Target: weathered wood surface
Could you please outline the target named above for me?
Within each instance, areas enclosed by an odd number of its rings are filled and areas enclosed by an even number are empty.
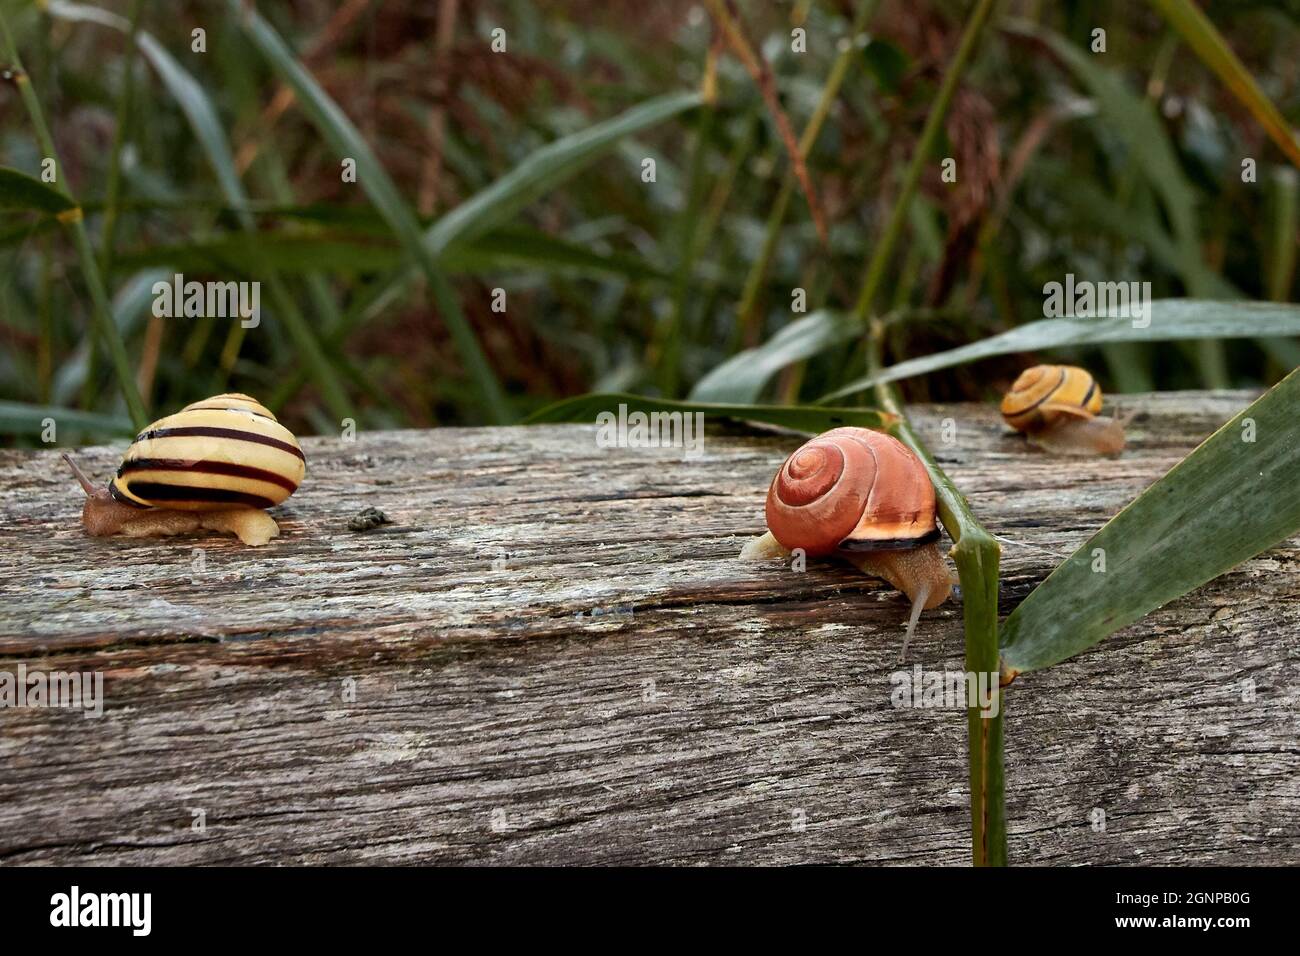
[[[709,431],[703,458],[686,462],[679,450],[597,449],[592,426],[360,433],[355,444],[308,438],[308,481],[281,511],[284,537],[258,551],[224,540],[86,540],[76,526],[80,495],[53,452],[0,451],[0,668],[103,671],[107,706],[100,720],[48,709],[0,710],[0,861],[11,863],[487,862],[688,863],[858,862],[963,864],[969,859],[964,714],[954,709],[894,709],[890,700],[905,608],[901,597],[845,566],[812,564],[806,573],[736,560],[744,538],[762,530],[762,496],[778,463],[799,439],[732,428]],[[1023,677],[1009,690],[1007,750],[1011,856],[1018,863],[1300,863],[1300,748],[1298,744],[1300,542],[1292,539],[1057,668]],[[1250,399],[1243,392],[1130,398],[1132,447],[1117,461],[1052,460],[1005,433],[991,407],[914,408],[922,434],[993,532],[1005,536],[1003,610],[1006,614],[1061,558]],[[908,665],[961,669],[960,602],[925,614]],[[346,530],[349,517],[373,504],[395,523],[362,534]],[[82,454],[93,474],[108,475],[120,451],[101,447]],[[942,419],[956,420],[956,442],[941,443]],[[206,831],[192,829],[193,811],[206,811]]]

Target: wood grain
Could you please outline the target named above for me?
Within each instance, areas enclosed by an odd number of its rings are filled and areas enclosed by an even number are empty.
[[[711,422],[703,457],[685,461],[678,449],[597,449],[594,426],[400,431],[304,440],[309,472],[299,493],[277,512],[284,536],[261,550],[223,539],[85,539],[77,525],[81,494],[53,452],[0,451],[0,669],[103,672],[107,704],[99,720],[56,709],[0,709],[0,861],[11,863],[967,863],[969,856],[963,712],[891,706],[906,607],[902,597],[844,565],[811,563],[806,572],[736,560],[745,537],[761,532],[765,486],[799,438]],[[1059,667],[1020,678],[1008,693],[1008,802],[1011,860],[1018,863],[1300,863],[1299,647],[1300,542],[1293,538]],[[925,440],[1004,547],[1003,614],[1114,513],[1250,400],[1245,393],[1179,393],[1121,399],[1134,414],[1130,449],[1116,461],[1050,459],[1004,431],[991,407],[925,406],[911,410]],[[961,668],[960,600],[924,615],[906,666]],[[122,449],[100,447],[78,453],[88,472],[106,479]],[[381,508],[393,523],[356,533],[347,525],[365,507]],[[955,441],[943,442],[945,418],[956,424]]]

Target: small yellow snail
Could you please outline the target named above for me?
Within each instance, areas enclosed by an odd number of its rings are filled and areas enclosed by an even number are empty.
[[[752,559],[785,555],[798,547],[809,557],[834,556],[851,562],[867,574],[885,579],[913,602],[906,635],[909,642],[921,611],[941,605],[951,593],[951,574],[938,545],[935,492],[923,463],[909,448],[888,435],[860,428],[835,428],[807,442],[787,458],[770,485],[766,503],[768,533],[747,543],[740,557]]]
[[[305,459],[297,440],[267,409],[245,394],[222,394],[187,406],[177,413],[154,422],[130,445],[116,474],[107,487],[96,488],[69,456],[63,455],[87,495],[82,514],[82,525],[90,536],[122,535],[137,537],[183,534],[205,529],[234,534],[246,545],[261,546],[280,533],[277,523],[263,510],[283,502],[295,491],[305,474]]]
[[[1072,366],[1038,365],[1021,373],[1001,403],[1001,414],[1011,427],[1026,434],[1032,442],[1054,452],[1079,455],[1117,455],[1126,445],[1122,421],[1097,415],[1102,406],[1102,392],[1092,376],[1084,369]]]

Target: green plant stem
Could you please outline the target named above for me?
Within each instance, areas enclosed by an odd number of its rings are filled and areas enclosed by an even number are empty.
[[[228,0],[227,8],[273,70],[295,92],[299,106],[337,155],[355,160],[358,182],[424,277],[437,310],[447,328],[469,376],[477,390],[487,417],[496,424],[505,424],[515,418],[511,406],[461,307],[456,293],[425,244],[419,222],[367,142],[342,110],[321,88],[309,71],[296,59],[278,32],[254,10],[237,0]],[[320,348],[313,338],[313,348]]]
[[[1192,0],[1150,0],[1152,6],[1156,7],[1168,23],[1176,29],[1205,65],[1214,71],[1225,85],[1252,114],[1270,137],[1296,167],[1300,169],[1300,145],[1287,121],[1232,50],[1220,32]]]
[[[1300,178],[1294,169],[1283,167],[1276,171],[1274,185],[1272,254],[1265,279],[1270,300],[1276,302],[1287,301],[1294,274],[1297,254],[1297,225],[1299,221],[1297,195],[1300,191]]]
[[[92,300],[91,314],[97,330],[108,352],[131,419],[136,428],[143,429],[150,421],[137,388],[123,340],[113,320],[109,301],[83,219],[80,205],[59,217],[68,226]],[[45,157],[53,159],[57,170],[56,187],[75,204],[75,199],[64,178],[63,166],[58,156],[40,104],[20,58],[6,19],[0,11],[0,37],[3,41],[3,50],[36,134],[38,143]]]
[[[895,388],[879,382],[874,390],[879,408],[898,417],[898,423],[889,430],[917,454],[925,465],[936,490],[939,517],[955,543],[950,553],[957,566],[962,590],[967,671],[975,675],[988,675],[996,704],[996,716],[983,717],[978,708],[968,708],[968,742],[973,864],[977,866],[1006,866],[1005,788],[1003,758],[1003,695],[1000,688],[997,621],[999,582],[1000,545],[973,515],[966,500],[934,460],[907,421]],[[940,130],[956,88],[992,7],[992,0],[977,0],[954,58],[944,76],[884,232],[869,262],[852,318],[862,323],[868,318],[909,211],[921,172]],[[878,374],[882,367],[884,323],[873,321],[866,342],[868,375]]]
[[[895,388],[883,382],[874,387],[878,409],[898,417],[888,431],[911,448],[925,465],[935,488],[940,519],[955,543],[950,553],[958,569],[962,593],[967,673],[987,676],[996,705],[996,716],[984,717],[979,708],[968,707],[967,714],[972,833],[972,861],[975,866],[1005,866],[1007,862],[1003,730],[1005,698],[1001,688],[998,643],[998,611],[1000,544],[974,517],[965,498],[937,464],[907,420]],[[880,368],[884,323],[876,323],[868,338],[868,365],[874,373]]]
[[[101,229],[101,268],[104,276],[111,278],[119,213],[121,189],[121,158],[131,114],[134,85],[133,81],[137,50],[137,43],[143,0],[132,0],[129,17],[130,23],[123,67],[123,86],[117,102],[105,197],[104,214]]]
[[[788,168],[768,218],[764,241],[759,254],[747,274],[737,312],[741,332],[739,344],[743,347],[755,344],[757,301],[773,259],[788,206],[797,184],[793,168]],[[845,39],[846,45],[839,53],[823,87],[818,103],[803,132],[799,144],[799,156],[806,161],[838,96],[841,87],[855,58],[860,52],[857,41],[878,4],[878,0],[862,0]]]
[[[52,375],[54,328],[53,296],[54,292],[52,240],[50,234],[41,237],[41,261],[39,311],[40,333],[37,368],[38,393],[41,404],[50,403]]]
[[[993,0],[977,0],[955,55],[946,72],[925,123],[885,229],[871,256],[853,313],[860,320],[868,316],[907,218],[909,207],[932,148],[942,127],[958,83],[972,54],[992,7]]]
[[[679,258],[673,279],[673,304],[670,318],[664,329],[659,356],[661,393],[666,397],[675,397],[679,386],[682,343],[690,279],[697,255],[699,237],[700,208],[704,201],[707,178],[705,158],[712,132],[716,110],[714,102],[707,102],[701,109],[691,163],[687,202],[678,225],[677,240],[679,247]]]

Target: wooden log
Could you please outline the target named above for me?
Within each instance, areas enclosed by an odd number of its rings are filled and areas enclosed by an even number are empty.
[[[686,461],[680,449],[598,449],[593,425],[360,433],[354,443],[307,438],[308,479],[279,514],[284,536],[259,550],[225,539],[86,539],[76,524],[82,497],[54,452],[0,451],[0,671],[103,672],[104,716],[49,709],[0,709],[0,861],[11,863],[876,863],[965,864],[970,856],[963,711],[892,706],[890,674],[912,667],[962,669],[960,599],[924,615],[906,666],[898,662],[907,604],[899,594],[845,566],[812,562],[805,571],[737,560],[744,539],[762,531],[762,498],[779,462],[801,439],[726,424],[709,429],[702,457]],[[1300,749],[1297,744],[1300,553],[1293,538],[1059,667],[1020,678],[1007,694],[1009,853],[1016,863],[1300,863]],[[990,406],[923,406],[912,410],[922,436],[1004,546],[1002,610],[1006,614],[1068,553],[1251,399],[1244,392],[1122,396],[1118,406],[1134,412],[1129,450],[1118,460],[1051,459],[1006,432]],[[80,454],[90,473],[107,478],[122,449],[103,447]],[[393,523],[357,533],[348,521],[368,505],[383,509]]]

